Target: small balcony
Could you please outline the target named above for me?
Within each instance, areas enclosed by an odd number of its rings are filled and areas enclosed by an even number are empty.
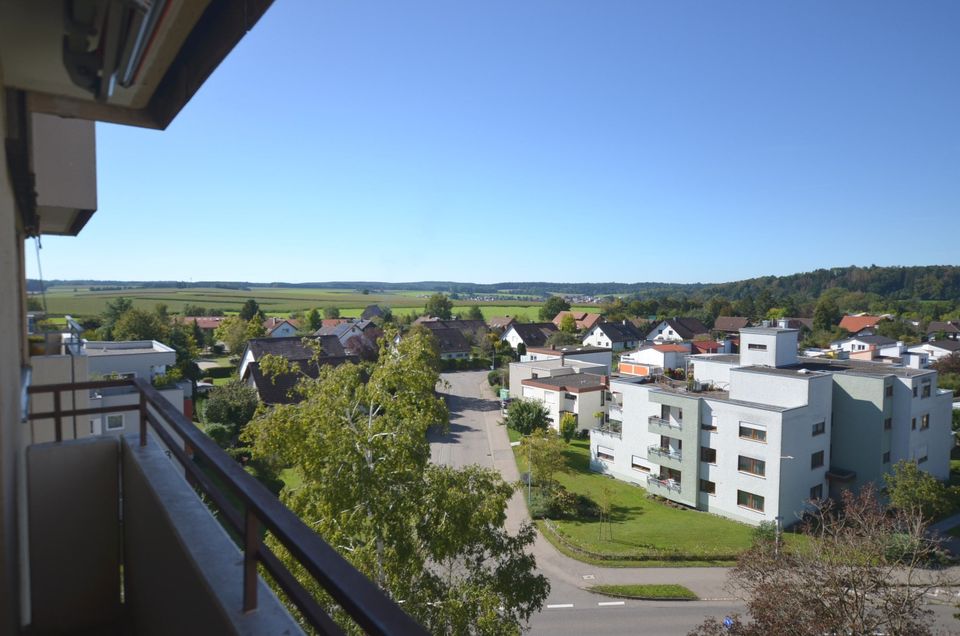
[[[654,445],[648,446],[648,456],[649,460],[665,467],[680,469],[682,460],[682,451]]]
[[[650,416],[648,419],[648,429],[651,433],[670,436],[675,434],[679,431],[683,430],[682,422],[657,416]]]
[[[623,421],[623,414],[622,405],[618,404],[614,402],[610,402],[608,406],[608,418],[611,420]]]
[[[675,497],[681,492],[681,486],[680,482],[670,479],[666,479],[660,478],[654,475],[647,475],[647,489],[651,492],[666,497]]]
[[[622,438],[622,422],[614,420],[607,421],[600,426],[591,432],[596,434],[611,437]]]
[[[301,624],[322,635],[344,633],[328,611],[335,611],[371,634],[426,634],[425,630],[178,411],[144,379],[125,379],[28,387],[32,403],[30,425],[46,443],[34,443],[25,449],[31,615],[27,633],[262,634],[301,634]],[[139,434],[78,436],[74,421],[96,415],[132,411],[139,425]],[[135,390],[136,404],[85,408],[73,400],[92,391],[120,389]],[[264,541],[267,532],[287,551],[293,568],[311,579],[305,587]],[[300,614],[295,620],[275,591]],[[308,588],[319,590],[327,597],[321,601]],[[269,576],[274,585],[269,587],[259,574]]]

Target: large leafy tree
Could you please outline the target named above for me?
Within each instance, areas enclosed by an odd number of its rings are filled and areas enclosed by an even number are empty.
[[[239,380],[235,380],[226,384],[218,386],[211,391],[205,407],[205,417],[208,423],[215,423],[224,425],[231,431],[232,437],[236,438],[244,426],[253,418],[259,403],[256,391]]]
[[[236,316],[232,316],[223,320],[215,331],[215,340],[224,343],[232,354],[239,355],[242,351],[248,339],[265,336],[265,332],[261,320],[256,317],[248,321]]]
[[[960,488],[949,486],[922,469],[914,462],[902,460],[893,465],[892,473],[883,476],[890,505],[894,508],[919,514],[926,520],[932,520],[945,515],[952,511],[960,497]]]
[[[442,293],[436,293],[430,296],[425,306],[425,315],[432,316],[444,320],[448,320],[452,318],[452,314],[453,304],[449,297]]]
[[[564,297],[555,295],[549,297],[540,308],[539,315],[540,319],[544,321],[551,321],[559,313],[570,309],[570,304]]]
[[[262,321],[262,313],[255,299],[246,300],[239,313],[240,318],[245,321],[249,321],[255,318],[260,317]]]
[[[154,312],[149,312],[141,309],[131,308],[121,315],[112,326],[112,337],[117,340],[154,340],[163,341],[168,333],[168,324],[161,316]]]
[[[524,435],[528,435],[538,429],[546,429],[549,424],[549,413],[540,401],[519,399],[512,402],[508,409],[506,422],[509,427]]]
[[[283,501],[322,536],[433,633],[480,634],[515,634],[542,605],[550,588],[546,580],[535,572],[535,561],[526,551],[534,539],[534,530],[527,524],[514,536],[504,529],[506,505],[514,489],[492,470],[476,467],[459,470],[430,465],[426,430],[449,419],[445,406],[437,394],[439,360],[427,334],[415,330],[391,349],[392,333],[387,333],[378,363],[366,367],[350,364],[322,368],[317,380],[301,380],[302,403],[279,406],[249,424],[243,437],[251,442],[254,455],[293,467],[304,480],[296,491],[282,493]],[[324,599],[319,587],[300,572],[302,582]],[[341,621],[339,610],[330,602],[328,609]],[[275,541],[270,546],[286,557]]]

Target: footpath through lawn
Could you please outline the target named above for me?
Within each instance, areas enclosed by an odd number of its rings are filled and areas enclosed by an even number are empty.
[[[561,552],[585,562],[608,566],[682,566],[731,565],[739,553],[751,545],[753,527],[710,514],[667,504],[649,497],[644,488],[589,471],[589,440],[572,440],[565,451],[570,473],[556,475],[557,481],[569,491],[597,502],[603,500],[605,488],[610,500],[610,523],[594,518],[537,521],[541,531]],[[521,472],[526,471],[526,459],[519,447],[514,447],[515,457]],[[519,434],[509,429],[511,441],[519,440]],[[797,537],[787,537],[789,542]]]

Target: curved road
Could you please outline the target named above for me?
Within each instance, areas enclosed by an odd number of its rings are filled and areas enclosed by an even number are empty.
[[[634,633],[665,635],[686,634],[708,616],[721,616],[735,612],[745,613],[744,605],[727,585],[727,568],[608,568],[589,565],[564,556],[539,534],[532,550],[539,568],[551,581],[551,593],[543,611],[531,619],[531,633],[535,634],[604,636]],[[500,422],[499,401],[495,399],[486,381],[486,370],[442,374],[447,385],[443,390],[450,412],[450,424],[448,433],[430,432],[432,462],[458,467],[474,464],[495,468],[509,481],[519,481],[519,475],[505,428]],[[622,601],[591,593],[583,589],[592,585],[618,583],[677,583],[686,586],[704,600],[692,602],[668,602]],[[515,531],[528,517],[522,492],[517,492],[508,505],[507,527]],[[932,604],[941,633],[960,633],[950,604]]]

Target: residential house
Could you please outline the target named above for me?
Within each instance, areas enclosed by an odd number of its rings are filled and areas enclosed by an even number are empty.
[[[584,362],[604,366],[606,375],[610,373],[612,362],[612,350],[608,348],[577,345],[552,345],[543,347],[528,347],[526,354],[520,357],[521,362],[558,359],[563,360]]]
[[[845,315],[839,323],[839,327],[845,329],[852,335],[872,335],[876,334],[877,325],[882,321],[891,317],[888,315],[873,315],[861,314],[859,315]]]
[[[274,338],[268,337],[249,340],[240,362],[238,373],[242,382],[255,389],[261,401],[267,404],[286,404],[298,402],[301,398],[292,391],[301,377],[317,378],[320,367],[325,365],[336,366],[345,362],[357,362],[359,357],[346,351],[335,335],[322,335],[312,337],[314,346],[307,344],[312,339],[299,337]],[[272,355],[281,357],[296,366],[294,371],[273,377],[266,376],[260,368],[260,362],[265,355]],[[319,354],[314,347],[319,344]]]
[[[301,634],[301,619],[316,631],[328,631],[332,618],[312,591],[296,595],[303,612],[295,620],[258,572],[271,571],[272,580],[292,580],[291,570],[314,572],[319,587],[340,599],[337,606],[361,624],[392,634],[426,634],[425,630],[175,408],[143,377],[85,382],[81,367],[97,358],[68,349],[69,364],[52,364],[64,373],[52,383],[45,374],[45,356],[31,356],[26,330],[25,252],[30,238],[79,235],[98,208],[97,172],[109,174],[113,166],[97,165],[95,122],[163,131],[257,22],[272,2],[174,1],[166,2],[1,2],[0,11],[0,131],[5,147],[0,156],[0,367],[0,634],[154,633],[159,634]],[[88,419],[124,412],[91,405],[90,391],[132,389],[137,423],[125,422],[123,435],[83,435]],[[178,228],[160,213],[143,212],[136,221],[157,247],[176,241]],[[120,177],[133,189],[159,183],[175,190],[180,184],[155,170],[126,170]],[[269,557],[259,539],[266,528],[296,562],[289,566]],[[157,164],[157,152],[147,144],[140,150],[139,164]],[[178,152],[190,152],[207,141],[197,137]],[[228,113],[234,106],[227,98],[211,106]],[[239,517],[224,501],[244,501]],[[142,254],[162,263],[162,249]],[[50,423],[55,434],[49,444],[42,428]],[[129,355],[117,351],[100,355],[101,360]],[[223,505],[215,518],[209,507]]]
[[[600,364],[569,358],[554,357],[545,359],[509,363],[509,393],[512,398],[523,398],[523,381],[530,379],[541,379],[576,373],[587,373],[600,376],[609,374],[609,365]]]
[[[732,345],[730,340],[717,341],[710,339],[696,340],[690,341],[691,351],[696,354],[732,353]]]
[[[610,426],[591,432],[591,468],[643,486],[673,501],[753,524],[782,518],[786,526],[797,521],[813,499],[821,499],[870,482],[878,483],[898,459],[911,459],[942,480],[949,474],[950,392],[937,390],[935,371],[853,360],[825,361],[797,357],[798,330],[778,327],[742,328],[742,354],[691,355],[693,383],[670,382],[648,383],[641,378],[611,378]]]
[[[665,370],[685,369],[686,361],[692,350],[691,343],[680,343],[676,344],[669,344],[647,345],[636,350],[622,355],[619,364],[619,371],[622,376],[654,377],[663,375]]]
[[[292,319],[283,319],[274,317],[270,317],[265,320],[263,324],[267,337],[291,337],[297,335],[299,330],[299,322]]]
[[[468,359],[471,355],[471,346],[461,330],[453,328],[435,328],[429,330],[436,341],[439,348],[440,358],[444,360],[453,359]]]
[[[698,337],[709,337],[709,330],[698,319],[690,317],[676,317],[662,321],[647,334],[646,339],[657,343],[672,342],[680,342],[694,339]]]
[[[508,316],[504,316],[500,317],[492,317],[487,320],[487,326],[492,330],[494,330],[501,334],[507,330],[510,326],[516,322],[515,318]]]
[[[602,322],[597,324],[583,335],[583,345],[594,347],[602,347],[616,351],[622,351],[626,349],[634,349],[643,340],[643,336],[636,330],[630,322],[625,320],[621,322]]]
[[[350,318],[322,318],[321,321],[321,328],[331,328],[341,324],[353,322],[354,319]]]
[[[951,320],[947,321],[932,321],[927,325],[926,334],[928,338],[941,340],[945,339],[956,340],[960,340],[960,320]]]
[[[204,335],[212,340],[215,332],[225,318],[226,317],[200,316],[189,316],[178,319],[181,323],[191,327],[195,323]]]
[[[564,316],[570,316],[574,319],[576,327],[576,331],[580,332],[584,332],[593,328],[596,324],[600,322],[602,318],[600,314],[575,311],[567,311],[566,310],[558,313],[551,322],[560,330]]]
[[[926,353],[932,361],[936,361],[952,355],[960,355],[960,341],[947,338],[934,341],[925,342],[918,345],[910,346],[908,350],[915,353]]]
[[[550,426],[558,431],[563,414],[571,414],[576,418],[578,430],[593,429],[602,426],[606,419],[606,408],[608,389],[608,380],[607,376],[581,371],[581,369],[567,367],[570,373],[556,374],[546,377],[532,377],[521,381],[521,399],[540,401],[547,410]]]
[[[380,308],[377,304],[371,304],[366,306],[361,314],[361,319],[366,320],[372,320],[375,318],[383,318],[385,314],[384,310]]]
[[[830,345],[831,349],[835,351],[843,351],[849,353],[869,352],[874,351],[879,352],[897,345],[897,341],[883,336],[875,335],[858,335],[834,341]]]
[[[541,323],[514,323],[510,325],[501,337],[501,339],[507,342],[516,351],[521,343],[526,350],[532,347],[544,347],[548,338],[552,333],[558,331],[555,325],[550,322],[543,322]]]
[[[809,331],[813,331],[814,327],[812,318],[796,317],[784,317],[777,321],[778,326],[800,330],[801,332],[805,330]]]
[[[745,317],[727,316],[718,316],[714,321],[713,331],[725,336],[738,336],[740,329],[749,326],[749,318]]]

